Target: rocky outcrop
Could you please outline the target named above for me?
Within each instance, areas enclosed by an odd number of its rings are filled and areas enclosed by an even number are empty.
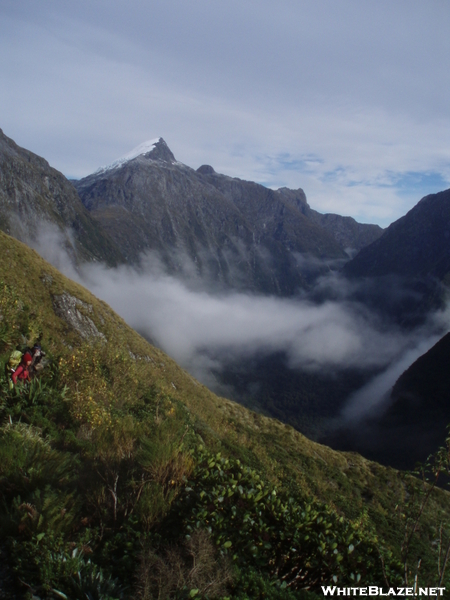
[[[358,223],[354,218],[331,213],[322,214],[310,208],[303,190],[291,190],[287,188],[280,188],[278,191],[285,199],[300,210],[306,217],[332,235],[338,244],[350,254],[355,254],[364,247],[372,243],[382,235],[384,230],[379,225]]]
[[[52,296],[53,307],[55,314],[62,319],[86,341],[94,341],[99,340],[107,342],[107,340],[104,334],[100,332],[90,317],[86,313],[93,314],[93,310],[92,306],[67,293]]]

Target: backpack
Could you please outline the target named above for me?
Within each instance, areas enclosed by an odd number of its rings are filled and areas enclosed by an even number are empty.
[[[22,357],[22,352],[18,350],[16,350],[11,353],[10,357],[6,366],[7,370],[11,373],[15,372],[21,361]]]

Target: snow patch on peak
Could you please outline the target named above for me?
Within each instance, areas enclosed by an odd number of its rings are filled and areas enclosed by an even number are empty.
[[[119,158],[109,165],[101,167],[94,173],[96,174],[101,173],[121,166],[125,163],[141,155],[146,154],[154,149],[156,145],[163,138],[159,137],[142,143],[129,152],[123,156]]]

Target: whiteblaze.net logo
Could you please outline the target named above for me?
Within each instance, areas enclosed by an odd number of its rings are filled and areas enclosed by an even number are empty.
[[[376,586],[358,587],[321,586],[324,596],[381,596],[404,597],[411,597],[428,596],[430,597],[443,596],[446,588],[444,587],[421,587],[417,588],[409,587],[400,587],[384,588]]]

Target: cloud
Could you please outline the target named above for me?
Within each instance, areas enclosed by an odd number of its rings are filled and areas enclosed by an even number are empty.
[[[151,253],[143,255],[139,269],[123,266],[111,269],[97,263],[91,263],[75,268],[66,252],[68,235],[45,223],[32,245],[44,257],[73,279],[77,280],[106,302],[137,331],[154,342],[202,382],[217,390],[220,386],[216,376],[232,361],[282,353],[286,356],[289,368],[329,373],[349,368],[371,369],[381,374],[351,398],[343,413],[345,419],[358,417],[375,406],[400,374],[421,354],[430,348],[448,328],[450,315],[444,312],[431,315],[427,321],[412,331],[406,331],[385,320],[356,299],[361,284],[347,281],[335,272],[319,278],[313,291],[294,298],[283,298],[220,290],[216,285],[197,276],[193,265],[180,256],[178,260],[182,267],[176,277],[167,273],[157,254]],[[390,285],[394,302],[407,293],[399,286]]]
[[[398,341],[385,335],[381,337],[366,320],[350,307],[331,302],[317,306],[305,301],[232,293],[221,295],[189,289],[183,282],[168,275],[149,272],[137,274],[131,270],[122,268],[112,273],[97,267],[91,267],[82,273],[92,291],[110,304],[132,326],[153,339],[178,362],[187,367],[196,355],[209,351],[214,355],[229,353],[248,357],[256,353],[268,354],[284,350],[288,354],[292,367],[307,367],[311,368],[379,365],[390,359],[398,349]]]

